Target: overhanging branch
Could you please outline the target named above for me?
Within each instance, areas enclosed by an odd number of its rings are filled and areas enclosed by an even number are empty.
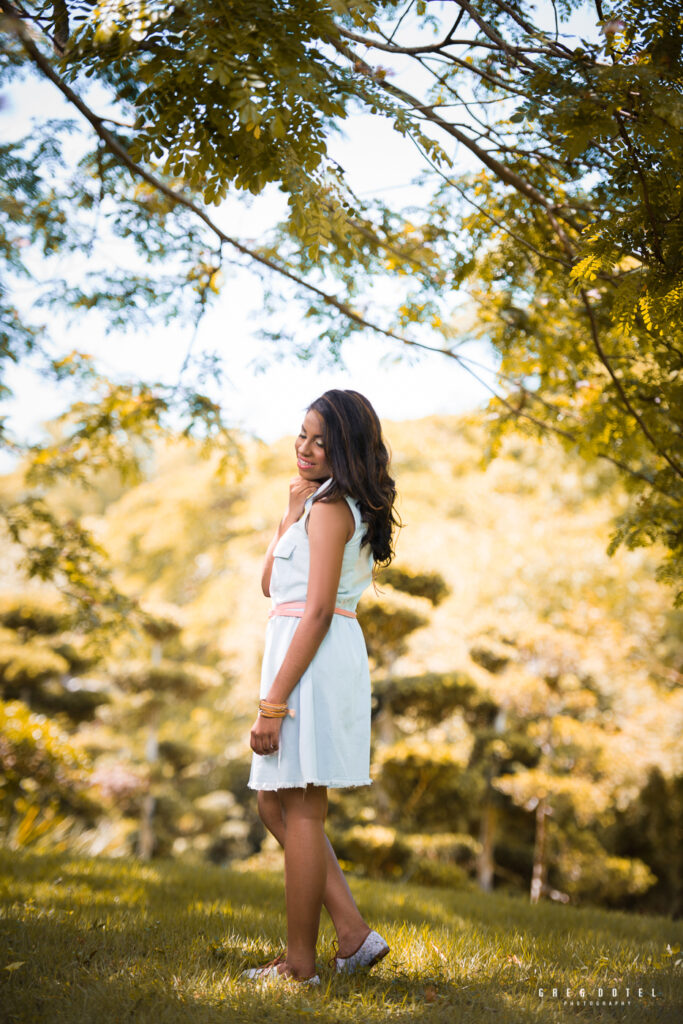
[[[592,305],[585,289],[581,289],[580,293],[589,321],[593,344],[600,360],[607,370],[611,378],[625,408],[637,423],[642,433],[648,440],[653,448],[671,467],[678,476],[683,478],[683,468],[669,455],[667,451],[661,448],[627,395],[621,382],[617,376],[600,342],[599,334]]]
[[[517,61],[529,70],[535,72],[540,70],[539,66],[528,58],[519,48],[509,45],[492,27],[486,20],[476,12],[467,0],[455,0],[458,4],[480,28],[483,33],[513,61]]]
[[[131,173],[145,181],[164,195],[175,204],[181,205],[190,210],[225,244],[229,245],[268,269],[286,278],[334,308],[353,323],[407,346],[423,350],[440,353],[454,359],[512,412],[516,413],[515,407],[478,376],[457,353],[421,343],[405,337],[371,322],[335,297],[226,234],[196,203],[167,185],[160,179],[132,159],[126,149],[104,125],[103,119],[96,115],[68,84],[64,82],[35,44],[23,22],[17,17],[7,0],[0,0],[0,6],[7,14],[29,57],[40,70],[80,112],[91,125],[104,144]],[[519,413],[523,417],[532,420],[539,428],[561,434],[565,433],[526,413]]]
[[[95,114],[82,99],[58,74],[33,40],[27,27],[7,0],[0,0],[0,9],[6,14],[9,25],[16,33],[29,58],[40,71],[86,119],[104,145],[131,174],[145,181],[175,204],[185,207],[201,220],[220,240],[250,259],[290,281],[335,309],[351,322],[405,346],[442,355],[454,360],[486,389],[517,419],[525,419],[537,426],[541,432],[554,434],[572,442],[579,442],[577,435],[546,422],[516,406],[487,383],[467,364],[468,360],[449,349],[436,347],[410,339],[370,321],[333,295],[312,284],[293,272],[228,235],[192,200],[172,188],[133,159],[123,145],[105,126],[106,120]],[[560,240],[571,251],[571,244],[555,217],[550,202],[529,183],[492,158],[468,137],[442,120],[431,107],[422,105],[407,93],[387,83],[381,86],[405,102],[412,103],[430,114],[430,119],[460,140],[500,178],[544,208],[555,228]],[[642,479],[654,488],[666,494],[651,478],[603,452],[596,455],[611,462],[630,475]],[[359,60],[344,44],[338,44],[337,49],[350,59]],[[680,475],[680,468],[654,444],[656,449]],[[519,383],[517,389],[531,397],[539,397]],[[502,379],[506,375],[493,371]]]
[[[469,150],[504,183],[510,186],[543,209],[551,225],[568,256],[573,256],[574,246],[559,221],[563,220],[577,232],[582,228],[573,219],[561,211],[534,186],[504,164],[494,158],[468,135],[441,117],[433,105],[421,103],[419,99],[402,89],[382,79],[379,83],[379,87],[413,109],[418,110],[431,122],[461,143]],[[331,44],[352,63],[372,74],[372,68],[346,44],[338,40],[329,40]]]

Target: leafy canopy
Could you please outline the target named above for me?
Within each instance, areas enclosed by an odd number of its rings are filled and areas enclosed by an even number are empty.
[[[680,11],[672,1],[627,0],[617,8],[571,0],[536,6],[502,0],[456,0],[448,5],[364,0],[170,4],[133,2],[1,3],[4,72],[47,77],[91,126],[97,146],[78,165],[50,174],[64,156],[59,140],[68,126],[52,126],[0,151],[2,250],[5,257],[2,350],[9,360],[43,355],[48,372],[81,378],[92,397],[64,415],[59,443],[30,453],[34,481],[70,472],[84,479],[105,460],[133,470],[129,437],[145,440],[184,417],[183,429],[222,444],[228,460],[236,454],[219,408],[202,387],[103,383],[83,356],[47,359],[44,328],[25,317],[8,298],[9,286],[28,274],[37,255],[54,265],[64,253],[86,253],[94,216],[135,245],[141,258],[164,272],[104,268],[65,285],[58,274],[39,299],[59,311],[103,310],[114,324],[183,314],[194,323],[220,290],[220,269],[231,259],[247,260],[283,285],[282,299],[300,307],[316,339],[303,332],[298,354],[339,353],[352,330],[390,337],[406,354],[431,350],[479,378],[479,368],[460,351],[462,341],[476,332],[489,340],[501,358],[489,408],[492,457],[505,430],[514,423],[539,436],[551,433],[589,460],[603,458],[619,469],[632,499],[616,523],[611,546],[659,543],[662,553],[659,578],[678,586],[683,572],[683,481],[681,363],[683,357],[680,176],[683,119]],[[358,112],[375,114],[417,147],[424,161],[424,205],[411,211],[355,196],[332,156],[331,141],[343,121]],[[275,182],[288,196],[289,216],[276,237],[257,247],[229,235],[208,210],[233,188],[256,194]],[[114,121],[97,112],[91,83],[104,90],[118,114]],[[200,358],[189,360],[197,386],[218,369]],[[381,306],[375,284],[387,277],[400,297]],[[570,32],[570,17],[586,28]],[[462,329],[464,309],[473,327]]]

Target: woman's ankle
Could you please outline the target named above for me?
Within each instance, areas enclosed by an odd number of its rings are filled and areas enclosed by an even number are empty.
[[[342,933],[337,933],[338,956],[345,958],[353,955],[358,950],[372,930],[367,924],[363,923],[363,925]]]
[[[315,962],[303,961],[295,961],[287,960],[277,968],[280,973],[286,973],[298,980],[304,980],[311,977],[316,974],[316,967]]]

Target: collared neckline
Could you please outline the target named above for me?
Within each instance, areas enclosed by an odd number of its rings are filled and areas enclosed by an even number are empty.
[[[319,494],[329,486],[332,482],[333,477],[330,477],[326,480],[322,482],[319,486],[315,492],[307,498],[305,504],[310,502]]]

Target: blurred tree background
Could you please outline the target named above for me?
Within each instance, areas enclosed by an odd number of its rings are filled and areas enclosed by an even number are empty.
[[[489,425],[478,414],[385,424],[401,489],[402,530],[397,560],[361,602],[359,616],[367,637],[374,687],[372,788],[331,793],[330,832],[342,859],[356,871],[431,884],[523,889],[540,898],[669,912],[680,906],[682,612],[672,607],[670,591],[653,579],[655,551],[604,553],[611,522],[630,499],[611,468],[587,470],[580,457],[521,435],[511,435],[486,469],[479,464]],[[265,836],[246,785],[249,767],[248,733],[254,713],[267,604],[258,584],[263,553],[281,513],[292,471],[291,439],[270,446],[244,440],[248,470],[238,482],[220,483],[215,471],[221,456],[201,460],[195,442],[160,443],[145,479],[96,512],[86,511],[92,496],[67,483],[54,486],[55,513],[82,505],[86,526],[110,554],[116,588],[132,596],[146,617],[146,626],[118,633],[86,656],[88,633],[51,584],[27,591],[18,545],[4,542],[1,553],[8,581],[2,604],[2,811],[5,842],[125,855],[279,863],[280,854]],[[3,498],[20,483],[20,472],[2,479]]]
[[[351,0],[225,3],[0,2],[2,81],[26,90],[37,77],[54,84],[74,116],[35,123],[23,139],[0,144],[0,356],[79,392],[53,423],[46,442],[28,444],[0,420],[2,443],[21,458],[21,468],[2,483],[4,585],[0,613],[2,819],[7,843],[58,843],[92,851],[214,858],[269,856],[246,789],[246,736],[256,685],[264,608],[252,582],[282,505],[292,460],[283,444],[266,450],[234,431],[214,395],[223,371],[220,354],[189,350],[179,383],[110,378],[87,352],[54,353],[53,318],[104,316],[111,331],[182,322],[190,340],[209,305],[220,303],[231,265],[251,266],[264,276],[267,298],[259,327],[277,357],[340,359],[352,334],[391,339],[400,355],[453,360],[478,379],[488,372],[460,351],[465,340],[484,336],[499,356],[489,405],[481,415],[388,425],[406,523],[396,564],[362,610],[376,690],[374,791],[335,795],[333,829],[343,857],[361,869],[445,884],[528,887],[532,897],[680,912],[681,731],[683,500],[680,168],[683,132],[681,26],[674,2],[507,4],[504,0],[440,3]],[[340,126],[360,112],[382,118],[421,153],[423,203],[408,210],[354,194],[328,143]],[[227,234],[210,208],[235,194],[260,195],[270,184],[287,195],[288,217],[258,246]],[[274,321],[286,303],[297,335]],[[32,284],[30,309],[16,297],[22,281]]]

